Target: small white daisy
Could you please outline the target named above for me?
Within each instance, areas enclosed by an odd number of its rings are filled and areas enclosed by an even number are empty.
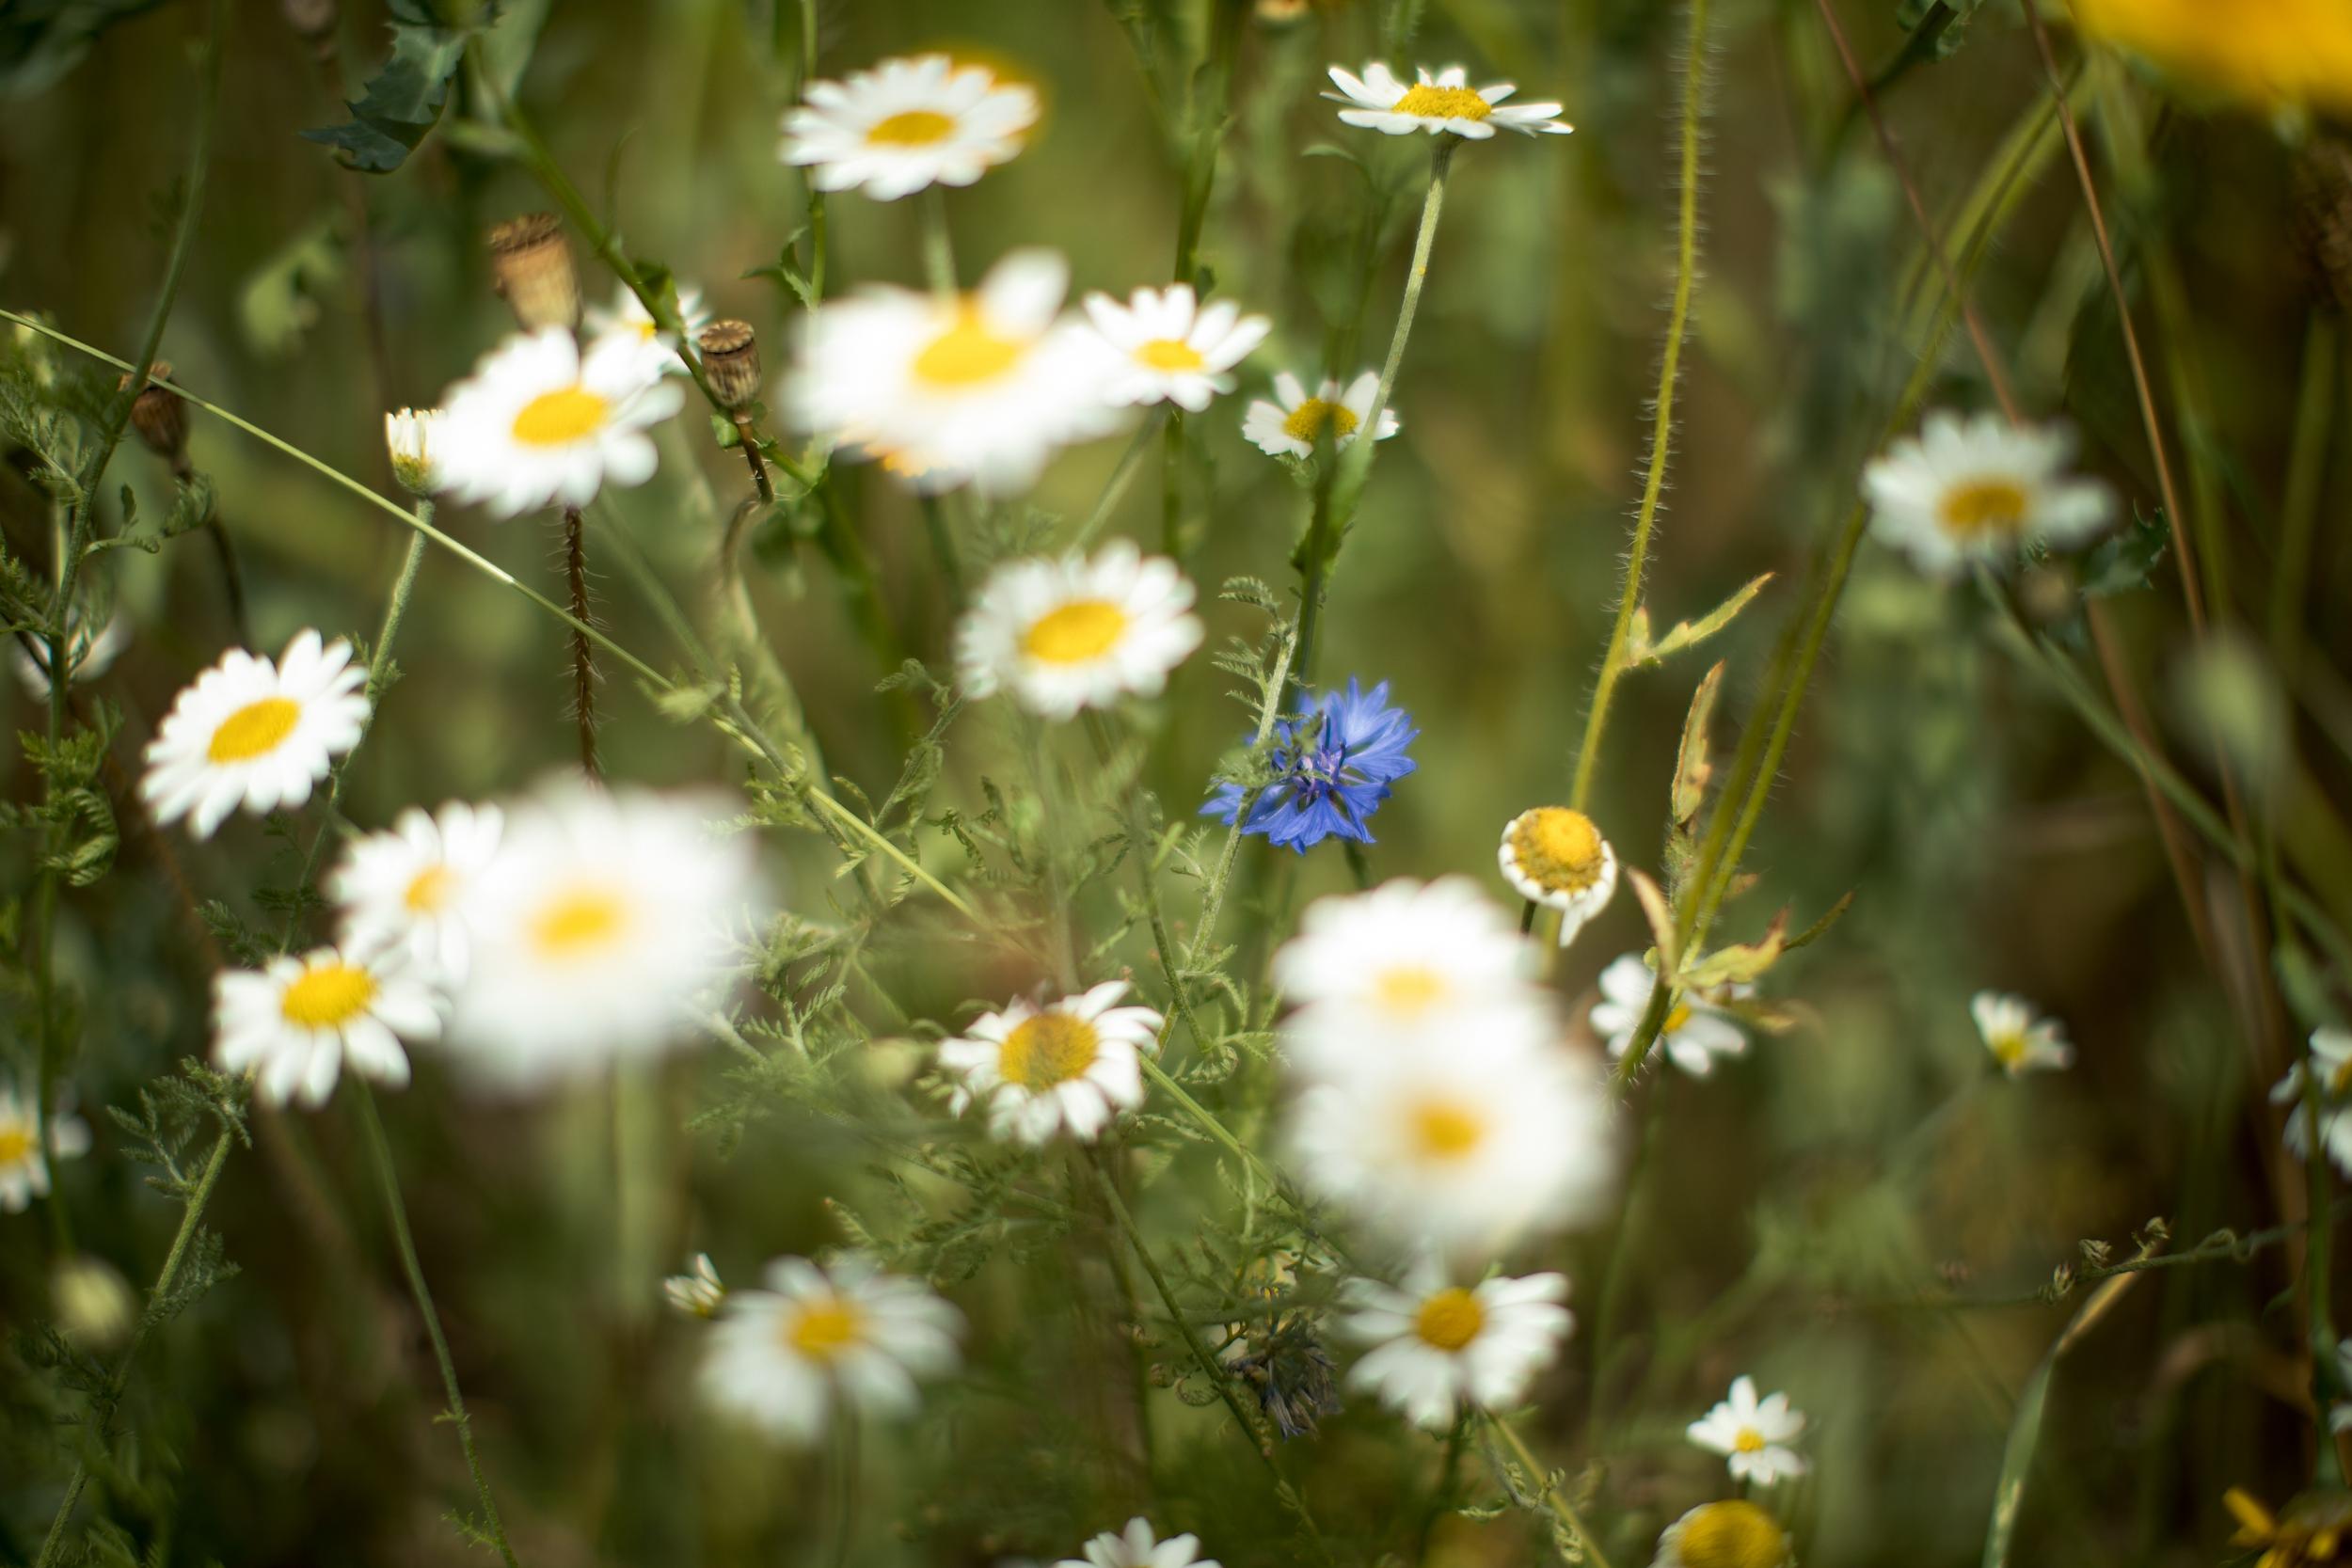
[[[895,1416],[911,1412],[918,1402],[916,1380],[950,1372],[957,1364],[961,1314],[924,1283],[883,1273],[869,1259],[851,1254],[824,1268],[800,1257],[777,1259],[764,1271],[767,1289],[728,1292],[709,1337],[699,1375],[703,1395],[713,1404],[748,1420],[779,1441],[805,1445],[821,1434],[836,1402],[863,1413]]]
[[[2029,546],[2072,547],[2106,529],[2114,515],[2115,498],[2103,483],[2066,476],[2074,440],[2063,426],[2023,427],[1990,413],[1965,420],[1940,410],[1928,416],[1918,436],[1900,439],[1865,468],[1862,487],[1873,510],[1872,528],[1882,540],[1907,554],[1923,572],[1949,577],[1975,561],[2009,563]]]
[[[2352,1090],[2352,1032],[2321,1027],[2309,1037],[2312,1065],[2320,1076],[2319,1132],[2329,1158],[2348,1178],[2352,1178],[2352,1107],[2345,1102]],[[2299,1159],[2309,1155],[2309,1116],[2302,1106],[2304,1063],[2298,1060],[2290,1065],[2287,1074],[2272,1088],[2271,1102],[2285,1108],[2284,1145]]]
[[[1115,1006],[1129,988],[1124,981],[1110,981],[1041,1008],[1024,998],[979,1019],[964,1037],[944,1042],[937,1053],[940,1066],[957,1078],[950,1107],[958,1116],[975,1102],[985,1104],[993,1135],[1040,1147],[1064,1129],[1080,1141],[1092,1141],[1122,1111],[1137,1107],[1145,1097],[1139,1055],[1155,1045],[1164,1016],[1146,1006]]]
[[[519,1090],[598,1071],[615,1060],[658,1054],[679,1038],[687,1004],[723,982],[735,945],[728,929],[760,908],[750,838],[711,831],[727,815],[723,802],[563,781],[507,811],[499,851],[469,879],[458,912],[472,936],[468,979],[457,989],[448,1047],[481,1081]]]
[[[386,446],[395,479],[403,488],[418,496],[435,496],[448,485],[441,457],[446,436],[446,416],[439,410],[405,408],[385,414]]]
[[[946,296],[876,284],[818,307],[803,332],[796,363],[784,383],[781,401],[797,426],[835,444],[848,454],[872,457],[929,493],[970,483],[995,495],[1026,488],[1060,446],[1110,430],[1118,415],[1103,402],[1101,348],[1085,324],[1060,310],[1068,285],[1068,265],[1057,253],[1031,248],[1007,253],[972,293]]]
[[[635,338],[648,352],[648,364],[657,373],[686,375],[686,365],[677,357],[680,344],[673,335],[660,330],[652,314],[633,290],[622,282],[610,308],[590,306],[585,313],[585,327],[594,340]],[[679,285],[675,302],[685,331],[685,350],[694,354],[698,333],[712,321],[712,313],[706,306],[701,289]]]
[[[787,165],[811,166],[813,184],[823,192],[860,187],[873,199],[890,201],[935,184],[968,186],[988,169],[1014,158],[1041,113],[1038,94],[1026,86],[1002,81],[982,65],[958,65],[945,54],[889,59],[839,82],[821,80],[807,84],[803,103],[786,114],[779,155]]]
[[[1789,1447],[1805,1429],[1805,1418],[1791,1408],[1787,1394],[1776,1392],[1758,1400],[1754,1380],[1744,1374],[1734,1381],[1727,1400],[1715,1405],[1706,1418],[1690,1424],[1686,1432],[1692,1444],[1726,1456],[1730,1475],[1766,1487],[1806,1471],[1806,1462]]]
[[[497,805],[472,806],[453,800],[433,815],[413,807],[402,812],[391,830],[353,841],[327,882],[329,895],[341,908],[342,942],[359,950],[388,945],[403,948],[418,965],[453,987],[466,977],[472,941],[464,915],[464,893],[496,854],[504,821]]]
[[[1424,1260],[1400,1289],[1360,1278],[1348,1280],[1340,1299],[1351,1314],[1341,1326],[1355,1340],[1375,1346],[1352,1367],[1347,1382],[1372,1392],[1418,1425],[1441,1431],[1453,1422],[1463,1403],[1492,1409],[1518,1402],[1534,1375],[1554,1359],[1574,1321],[1564,1305],[1569,1282],[1556,1272],[1518,1278],[1494,1277],[1470,1288],[1452,1285],[1436,1260]]]
[[[1223,299],[1201,308],[1190,285],[1179,284],[1162,290],[1137,289],[1123,307],[1107,293],[1090,293],[1082,303],[1101,340],[1105,364],[1103,395],[1108,403],[1120,406],[1171,402],[1193,413],[1205,409],[1215,395],[1231,391],[1236,383],[1229,372],[1264,339],[1272,324],[1266,316],[1243,316],[1237,304]]]
[[[1740,983],[1705,995],[1687,990],[1677,997],[1661,1025],[1653,1046],[1677,1067],[1694,1077],[1708,1076],[1716,1057],[1736,1057],[1745,1053],[1748,1037],[1732,1017],[1711,1002],[1753,996],[1754,986]],[[1602,996],[1589,1015],[1593,1030],[1605,1037],[1612,1060],[1623,1059],[1650,1004],[1658,978],[1641,955],[1626,954],[1611,963],[1598,978]]]
[[[411,1069],[401,1040],[434,1040],[441,1030],[444,1003],[437,989],[408,967],[405,954],[392,949],[370,954],[324,946],[300,957],[275,957],[262,969],[223,972],[215,978],[213,1016],[215,1064],[226,1072],[254,1074],[256,1096],[268,1104],[282,1105],[298,1097],[309,1107],[322,1106],[331,1093],[345,1061],[360,1075],[396,1088],[408,1083]]]
[[[1082,1546],[1083,1558],[1064,1560],[1054,1568],[1221,1568],[1216,1560],[1199,1557],[1200,1541],[1190,1532],[1158,1542],[1150,1522],[1139,1516],[1131,1519],[1122,1532],[1104,1531]]]
[[[1381,1227],[1396,1243],[1447,1249],[1500,1248],[1528,1229],[1553,1230],[1588,1221],[1605,1209],[1614,1166],[1609,1099],[1597,1074],[1577,1069],[1564,1053],[1463,1032],[1437,1050],[1367,1057],[1347,1072],[1310,1085],[1295,1103],[1290,1136],[1302,1178],[1313,1190]]]
[[[240,803],[254,816],[306,803],[314,784],[329,771],[333,759],[357,745],[369,715],[364,669],[352,663],[352,646],[342,640],[325,645],[316,630],[305,629],[293,638],[277,661],[234,648],[181,692],[144,752],[147,768],[139,788],[160,826],[186,816],[194,837],[207,838]]]
[[[1378,391],[1378,374],[1365,370],[1343,390],[1336,379],[1327,379],[1311,397],[1298,377],[1287,372],[1277,374],[1273,384],[1275,402],[1255,401],[1247,409],[1242,431],[1247,438],[1269,454],[1305,459],[1312,455],[1317,439],[1328,425],[1338,450],[1353,444]],[[1376,438],[1385,440],[1397,434],[1402,425],[1393,407],[1383,408]]]
[[[454,500],[484,503],[506,516],[552,504],[584,508],[607,482],[622,486],[642,484],[655,473],[658,454],[646,428],[679,412],[684,395],[661,376],[635,333],[607,336],[583,355],[572,334],[559,326],[513,337],[480,361],[472,376],[448,389],[438,433],[443,479]]]
[[[1707,1503],[1691,1510],[1661,1534],[1652,1568],[1788,1568],[1793,1560],[1793,1547],[1788,1533],[1772,1514],[1755,1503],[1740,1497]]]
[[[1008,689],[1022,705],[1049,719],[1067,720],[1087,707],[1106,707],[1125,694],[1156,695],[1164,689],[1168,674],[1198,647],[1204,634],[1201,621],[1190,611],[1196,592],[1170,560],[1144,557],[1132,542],[1114,539],[1089,560],[1076,554],[1015,561],[996,568],[977,596],[957,632],[957,661],[962,686],[975,698]]]
[[[12,1085],[0,1081],[0,1211],[13,1213],[25,1212],[34,1197],[46,1197],[51,1188],[51,1174],[42,1151],[36,1111],[30,1098],[21,1098]],[[79,1157],[90,1148],[90,1130],[80,1118],[58,1110],[52,1117],[53,1142],[59,1159]]]
[[[78,684],[104,673],[131,640],[132,628],[126,617],[115,611],[93,632],[77,608],[68,612],[66,634],[69,684]],[[35,636],[12,640],[11,660],[19,679],[30,694],[45,700],[51,691],[47,669],[50,651],[46,638]]]
[[[1352,105],[1339,112],[1342,122],[1399,136],[1416,132],[1449,133],[1470,139],[1489,139],[1499,128],[1529,135],[1571,133],[1575,127],[1558,119],[1565,105],[1557,102],[1505,104],[1518,88],[1508,82],[1470,88],[1465,67],[1451,66],[1433,75],[1426,67],[1417,68],[1417,81],[1409,86],[1398,78],[1384,62],[1370,63],[1360,78],[1338,66],[1329,67],[1328,76],[1341,90],[1323,94],[1328,100]]]
[[[663,1291],[670,1306],[683,1315],[705,1319],[715,1317],[726,1298],[727,1292],[707,1253],[697,1253],[691,1261],[689,1274],[665,1277]]]
[[[1558,943],[1565,948],[1614,895],[1619,870],[1617,858],[1590,817],[1570,808],[1549,806],[1527,810],[1505,825],[1497,857],[1503,876],[1525,898],[1562,911]]]
[[[2064,1039],[2063,1027],[2056,1019],[2042,1018],[2025,997],[1984,990],[1971,998],[1970,1011],[1983,1043],[2001,1069],[2013,1079],[2034,1070],[2059,1070],[2072,1065],[2074,1051]]]

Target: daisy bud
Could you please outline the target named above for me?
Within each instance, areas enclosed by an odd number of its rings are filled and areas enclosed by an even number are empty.
[[[177,392],[165,384],[172,372],[170,362],[158,360],[150,367],[148,383],[139,390],[132,405],[131,421],[143,443],[151,451],[178,467],[184,459],[187,425],[184,403]],[[119,379],[119,389],[130,388],[133,378],[128,373]]]
[[[727,318],[705,326],[696,338],[707,384],[729,413],[746,408],[756,400],[760,384],[761,367],[755,329],[746,322]]]
[[[2299,246],[2320,292],[2340,309],[2352,309],[2352,141],[2322,134],[2312,138],[2296,159],[2294,171],[2295,217]]]
[[[121,1275],[103,1259],[85,1254],[71,1258],[57,1265],[51,1281],[53,1310],[59,1327],[71,1338],[87,1349],[103,1352],[119,1345],[127,1337],[137,1317],[138,1302]]]
[[[534,331],[548,326],[575,327],[580,316],[581,299],[578,279],[560,220],[552,214],[537,213],[509,220],[492,229],[488,240],[497,292],[508,301],[524,331]]]
[[[396,481],[413,495],[429,496],[443,488],[443,478],[434,452],[443,417],[438,409],[419,410],[405,408],[385,415],[387,448]]]

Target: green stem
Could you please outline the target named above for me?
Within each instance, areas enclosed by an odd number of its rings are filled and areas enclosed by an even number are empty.
[[[2281,512],[2280,540],[2272,577],[2268,622],[2274,661],[2280,668],[2282,686],[2294,687],[2304,643],[2301,627],[2317,518],[2325,487],[2328,451],[2328,434],[2334,422],[2336,373],[2341,349],[2336,321],[2331,311],[2312,310],[2306,329],[2302,369]]]
[[[958,277],[943,188],[933,185],[926,190],[920,203],[923,258],[927,283],[934,293],[943,297],[953,297],[958,292]]]
[[[1487,1423],[1502,1439],[1531,1481],[1539,1488],[1538,1500],[1548,1505],[1581,1548],[1592,1568],[1610,1568],[1610,1563],[1589,1528],[1551,1481],[1549,1469],[1536,1459],[1518,1433],[1502,1418],[1488,1412]]]
[[[1084,551],[1116,510],[1140,467],[1153,435],[1166,419],[1169,431],[1176,426],[1167,408],[1155,409],[1136,431],[1089,515],[1070,539],[1069,548]]]
[[[506,1537],[477,1449],[443,1329],[417,1255],[396,1170],[371,1088],[363,1077],[350,1076],[350,1092],[371,1160],[380,1180],[396,1248],[441,1373],[448,1403],[445,1418],[456,1429],[483,1513],[483,1523],[508,1568],[516,1568],[517,1560]]]

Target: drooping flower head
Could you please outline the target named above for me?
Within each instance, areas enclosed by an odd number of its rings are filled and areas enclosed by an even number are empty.
[[[1978,992],[1971,1000],[1970,1011],[1982,1041],[1995,1063],[2012,1079],[2036,1070],[2059,1070],[2072,1065],[2074,1051],[2065,1040],[2062,1025],[2056,1020],[2042,1017],[2025,997],[1986,990]]]
[[[1257,400],[1247,408],[1242,431],[1248,439],[1271,455],[1306,459],[1312,455],[1318,439],[1327,428],[1337,450],[1344,450],[1354,443],[1378,392],[1378,374],[1367,369],[1343,388],[1335,378],[1326,379],[1311,396],[1298,377],[1287,372],[1278,373],[1273,382],[1275,401]],[[1383,407],[1375,438],[1385,440],[1397,434],[1402,425],[1393,407]]]
[[[396,1088],[408,1083],[411,1069],[401,1040],[426,1041],[438,1037],[445,1006],[437,989],[412,968],[405,950],[322,947],[300,957],[278,956],[260,969],[224,972],[215,980],[215,1062],[223,1071],[253,1073],[256,1095],[265,1103],[280,1106],[295,1099],[313,1109],[326,1102],[345,1065],[362,1076]]]
[[[1215,395],[1232,390],[1236,383],[1230,372],[1263,340],[1272,325],[1268,317],[1243,314],[1235,303],[1224,299],[1200,307],[1190,285],[1178,284],[1163,290],[1138,289],[1123,306],[1105,293],[1089,294],[1082,304],[1102,343],[1104,360],[1103,392],[1106,402],[1122,406],[1171,402],[1193,413],[1206,408]]]
[[[351,948],[399,947],[428,973],[453,987],[466,979],[473,939],[466,916],[467,890],[496,855],[503,828],[503,815],[496,805],[474,806],[452,800],[433,815],[414,807],[403,812],[389,831],[352,841],[327,882],[328,894],[341,908],[342,942]]]
[[[103,674],[131,641],[133,629],[129,619],[117,610],[107,614],[103,623],[96,623],[77,606],[68,610],[65,660],[70,684],[78,684]],[[51,650],[44,636],[10,640],[10,658],[20,681],[30,694],[44,701],[50,693],[48,668]]]
[[[1558,1273],[1515,1278],[1496,1276],[1470,1288],[1451,1283],[1439,1263],[1425,1259],[1400,1289],[1359,1277],[1346,1282],[1341,1301],[1350,1311],[1343,1329],[1357,1340],[1374,1347],[1349,1371],[1348,1384],[1368,1389],[1419,1426],[1444,1431],[1465,1404],[1489,1409],[1510,1405],[1521,1398],[1533,1377],[1552,1360],[1574,1321],[1565,1305],[1569,1282]]]
[[[2352,1177],[2352,1032],[2323,1026],[2309,1037],[2310,1066],[2319,1079],[2318,1132],[2330,1159],[2348,1177]],[[2299,1159],[2309,1155],[2311,1117],[2304,1106],[2305,1063],[2297,1059],[2271,1091],[2270,1101],[2284,1108],[2284,1143]]]
[[[1653,1051],[1694,1078],[1708,1076],[1716,1058],[1740,1056],[1747,1050],[1748,1038],[1732,1016],[1714,1003],[1753,996],[1755,987],[1741,982],[1707,994],[1687,990],[1676,998],[1654,1041]],[[1602,999],[1591,1010],[1590,1021],[1595,1031],[1605,1037],[1610,1056],[1620,1061],[1628,1052],[1651,1002],[1658,976],[1639,954],[1626,954],[1612,962],[1599,977]]]
[[[2072,547],[2106,529],[2114,513],[2114,496],[2102,483],[2067,476],[2074,441],[2064,426],[2021,427],[1991,413],[1966,420],[1940,410],[1928,416],[1918,436],[1900,439],[1865,467],[1862,485],[1873,511],[1871,527],[1883,541],[1906,553],[1922,571],[1938,576],[1952,576],[1975,561],[2005,566],[2030,546]]]
[[[918,1404],[917,1380],[944,1374],[955,1369],[961,1315],[923,1282],[885,1274],[868,1259],[851,1254],[825,1268],[800,1257],[777,1259],[764,1271],[766,1289],[728,1291],[718,1308],[700,1372],[702,1393],[712,1404],[747,1420],[776,1440],[803,1446],[820,1436],[838,1406],[867,1415],[900,1416]]]
[[[1019,152],[1040,112],[1039,95],[1029,87],[1001,80],[985,66],[957,64],[948,55],[931,55],[890,59],[839,82],[821,80],[807,84],[803,103],[786,114],[780,157],[788,165],[809,166],[814,186],[826,192],[859,187],[874,200],[892,200],[936,184],[964,187]]]
[[[698,1253],[691,1259],[688,1274],[665,1277],[663,1284],[664,1296],[673,1309],[688,1317],[706,1319],[715,1317],[728,1293],[707,1253]]]
[[[1221,1568],[1216,1560],[1199,1557],[1200,1541],[1188,1532],[1159,1542],[1150,1522],[1139,1516],[1131,1519],[1122,1532],[1102,1531],[1083,1546],[1083,1558],[1061,1560],[1054,1568]]]
[[[975,698],[1007,690],[1025,707],[1048,719],[1068,720],[1088,707],[1107,707],[1124,695],[1157,695],[1169,673],[1197,648],[1204,634],[1200,620],[1191,612],[1195,591],[1170,560],[1144,557],[1131,542],[1115,539],[1089,560],[1076,554],[1010,562],[994,570],[958,627],[957,660],[961,685]]]
[[[445,489],[447,482],[440,456],[446,440],[444,414],[440,410],[405,408],[384,415],[388,455],[397,483],[414,495],[430,497]]]
[[[583,354],[570,330],[554,325],[514,337],[484,357],[471,376],[448,389],[439,426],[442,475],[453,499],[483,503],[504,517],[553,504],[584,508],[607,482],[623,487],[642,484],[653,475],[659,459],[647,428],[678,413],[684,397],[679,388],[663,378],[643,338],[633,332],[607,336]]]
[[[1450,66],[1434,74],[1425,67],[1416,68],[1417,82],[1406,84],[1383,62],[1369,63],[1360,78],[1337,65],[1327,74],[1341,91],[1324,93],[1325,98],[1345,104],[1337,117],[1345,123],[1394,135],[1448,133],[1472,141],[1491,138],[1499,128],[1526,135],[1571,133],[1575,127],[1558,119],[1565,105],[1557,102],[1504,103],[1518,90],[1513,84],[1502,83],[1472,88],[1465,67]]]
[[[1692,1443],[1725,1456],[1730,1475],[1764,1487],[1805,1472],[1807,1463],[1789,1447],[1805,1429],[1805,1417],[1791,1408],[1787,1394],[1778,1392],[1758,1399],[1754,1379],[1744,1375],[1735,1379],[1726,1400],[1716,1404],[1706,1417],[1686,1429]]]
[[[1391,795],[1394,783],[1418,767],[1405,750],[1419,734],[1405,710],[1388,705],[1389,683],[1382,681],[1366,693],[1353,676],[1343,691],[1327,691],[1305,701],[1297,716],[1274,725],[1270,761],[1273,776],[1252,802],[1243,832],[1263,833],[1272,844],[1300,852],[1330,836],[1373,843],[1367,820]],[[1235,822],[1249,793],[1230,781],[1219,786],[1200,811],[1229,823]]]
[[[1661,1535],[1652,1568],[1788,1568],[1793,1560],[1793,1550],[1787,1531],[1768,1511],[1745,1498],[1730,1498],[1704,1504],[1686,1513]]]
[[[1616,887],[1619,868],[1616,856],[1589,816],[1570,808],[1546,805],[1524,812],[1505,825],[1497,857],[1503,876],[1525,898],[1561,911],[1558,942],[1564,948],[1610,900]]]
[[[957,1080],[950,1107],[959,1115],[975,1102],[985,1106],[993,1135],[1039,1147],[1065,1129],[1079,1141],[1092,1141],[1122,1111],[1140,1105],[1144,1092],[1139,1055],[1154,1047],[1164,1017],[1149,1007],[1116,1006],[1129,989],[1125,981],[1111,981],[1041,1007],[1023,998],[977,1021],[963,1037],[942,1043],[938,1063]]]
[[[35,1196],[46,1196],[51,1187],[51,1171],[42,1150],[34,1098],[21,1095],[11,1084],[0,1080],[0,1212],[24,1212]],[[51,1134],[58,1158],[77,1158],[90,1147],[89,1127],[77,1117],[53,1111]]]
[[[315,629],[298,632],[276,661],[235,648],[182,691],[146,749],[140,793],[162,826],[186,816],[193,836],[205,839],[239,805],[254,816],[302,805],[335,759],[356,746],[367,721],[366,670],[354,665],[349,642],[324,643]]]

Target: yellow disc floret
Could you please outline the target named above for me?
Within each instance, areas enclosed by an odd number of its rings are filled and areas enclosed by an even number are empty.
[[[2029,499],[2025,487],[2009,479],[1988,478],[1963,482],[1950,486],[1939,500],[1938,515],[1945,531],[1958,538],[2015,535],[2026,522]]]
[[[544,902],[527,925],[531,944],[542,958],[553,960],[574,960],[612,945],[628,927],[628,908],[617,895],[602,887],[582,887],[568,890]]]
[[[538,395],[517,411],[511,429],[514,440],[527,446],[562,446],[578,442],[595,434],[605,423],[611,405],[605,398],[576,385]]]
[[[1492,107],[1476,90],[1464,87],[1444,87],[1422,84],[1409,88],[1394,105],[1392,112],[1420,118],[1455,119],[1477,121],[1486,119]]]
[[[377,983],[366,970],[340,962],[329,962],[308,970],[286,988],[279,1005],[286,1022],[307,1029],[337,1029],[363,1014],[377,993]]]
[[[1689,1513],[1677,1528],[1675,1556],[1685,1568],[1782,1568],[1788,1559],[1788,1536],[1774,1518],[1760,1506],[1741,1498],[1706,1504]]]
[[[1567,808],[1547,806],[1525,812],[1513,822],[1509,834],[1513,858],[1521,874],[1549,892],[1572,895],[1583,892],[1599,881],[1606,868],[1606,846],[1597,827],[1585,814]]]
[[[1175,339],[1158,339],[1145,342],[1134,351],[1135,360],[1151,369],[1168,372],[1200,371],[1206,365],[1203,356],[1188,342]]]
[[[1037,1092],[1079,1077],[1096,1063],[1101,1039],[1092,1023],[1064,1012],[1049,1011],[1034,1015],[1010,1030],[999,1051],[999,1074],[1008,1081]]]
[[[946,138],[956,129],[956,121],[949,116],[933,111],[917,109],[899,112],[878,121],[866,131],[866,139],[870,146],[917,147],[933,145]]]
[[[830,1362],[863,1340],[865,1330],[863,1315],[855,1305],[837,1296],[802,1304],[797,1310],[785,1316],[781,1336],[791,1350],[820,1362]]]
[[[1100,599],[1078,599],[1062,604],[1031,623],[1021,638],[1021,649],[1027,657],[1048,664],[1067,665],[1083,663],[1101,657],[1116,646],[1129,626],[1128,616],[1118,605]]]
[[[1459,1351],[1475,1339],[1484,1327],[1485,1311],[1473,1293],[1459,1287],[1442,1290],[1423,1300],[1415,1316],[1414,1332],[1424,1343],[1448,1352]]]
[[[1486,1139],[1486,1121],[1473,1110],[1456,1103],[1433,1100],[1416,1106],[1410,1115],[1409,1131],[1414,1148],[1427,1162],[1445,1163],[1460,1160],[1474,1152]]]
[[[954,323],[931,340],[915,356],[911,370],[918,380],[947,388],[964,388],[1000,377],[1015,367],[1026,350],[1027,343],[999,336],[991,330],[977,309],[968,303],[960,308]]]
[[[1308,397],[1287,415],[1283,422],[1283,433],[1294,439],[1312,445],[1327,423],[1337,438],[1343,439],[1354,434],[1359,423],[1358,415],[1343,404],[1316,397]]]
[[[301,715],[301,704],[284,697],[267,697],[253,702],[237,710],[216,728],[207,749],[208,758],[216,764],[253,760],[273,752],[294,730]]]

